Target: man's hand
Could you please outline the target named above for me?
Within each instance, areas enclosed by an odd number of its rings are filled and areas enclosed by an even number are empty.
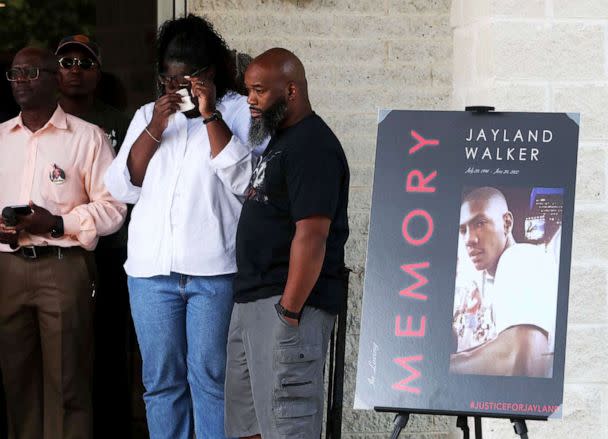
[[[31,200],[29,204],[32,210],[31,214],[23,216],[18,216],[19,221],[15,228],[17,232],[24,230],[29,233],[35,235],[41,235],[49,233],[55,224],[55,218],[48,210],[36,205]]]
[[[284,316],[283,315],[283,319],[290,325],[294,327],[298,327],[299,325],[299,321],[296,319],[294,319]]]
[[[198,99],[198,108],[203,119],[209,118],[215,110],[216,98],[216,87],[212,80],[199,78],[195,77],[191,77],[190,80],[192,85],[191,92],[192,90],[192,95]]]
[[[0,217],[0,243],[9,245],[12,248],[16,248],[18,245],[18,233],[14,227],[9,227],[4,224],[2,217]]]
[[[299,325],[299,320],[285,316],[286,315],[281,315],[281,318],[290,325],[296,327],[300,326]],[[280,304],[283,306],[283,303]]]

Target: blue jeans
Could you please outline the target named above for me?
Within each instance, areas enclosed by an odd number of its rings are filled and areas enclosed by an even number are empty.
[[[224,438],[224,390],[227,334],[233,303],[233,275],[201,277],[171,273],[171,275],[146,278],[129,277],[128,282],[132,315],[143,361],[143,382],[146,389],[144,395],[150,439],[191,439],[195,429],[197,438],[211,439]]]

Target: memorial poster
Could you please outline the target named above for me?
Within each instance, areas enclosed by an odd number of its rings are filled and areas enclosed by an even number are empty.
[[[355,408],[374,408],[415,413],[471,414],[539,419],[561,416],[564,375],[564,364],[579,126],[577,114],[403,111],[380,111],[359,348]]]

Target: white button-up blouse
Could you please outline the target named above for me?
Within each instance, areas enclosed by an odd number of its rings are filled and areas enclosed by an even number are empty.
[[[211,159],[207,128],[200,117],[188,119],[181,113],[174,114],[162,136],[161,143],[148,165],[142,187],[136,187],[131,183],[127,160],[132,145],[152,119],[154,103],[150,103],[138,109],[131,123],[120,151],[105,175],[105,183],[111,194],[119,201],[135,204],[129,225],[128,254],[125,270],[129,276],[148,277],[175,272],[188,275],[209,276],[236,272],[235,251],[235,236],[244,194],[251,176],[254,162],[262,151],[253,151],[247,142],[250,114],[246,98],[235,93],[228,93],[217,106],[233,135],[221,153]]]

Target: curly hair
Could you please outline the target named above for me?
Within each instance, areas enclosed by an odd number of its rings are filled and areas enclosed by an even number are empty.
[[[221,36],[215,31],[211,23],[201,17],[190,14],[186,17],[165,21],[159,29],[157,41],[157,54],[158,72],[162,71],[164,62],[171,61],[184,63],[197,68],[214,65],[216,71],[214,79],[218,101],[229,91],[234,91],[238,89],[236,82],[236,69],[233,57],[228,46]]]

